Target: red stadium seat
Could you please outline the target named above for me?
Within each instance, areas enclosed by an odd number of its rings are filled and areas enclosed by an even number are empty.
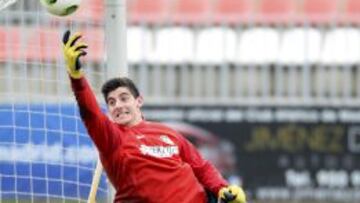
[[[88,45],[89,49],[88,53],[86,57],[86,60],[91,61],[103,61],[104,59],[105,49],[104,51],[105,47],[104,41],[105,42],[104,30],[100,28],[95,30],[93,29],[82,32],[85,39],[84,40]]]
[[[50,60],[48,59],[56,60],[60,57],[62,57],[62,51],[59,47],[58,43],[61,39],[61,35],[59,35],[58,29],[51,29],[39,28],[35,33],[35,35],[40,36],[40,46],[41,44],[40,50],[40,54],[37,58]],[[85,31],[80,30],[83,35],[84,40],[88,45],[89,49],[88,53],[86,57],[86,61],[102,61],[104,54],[104,34],[102,29],[93,29],[91,30],[83,30]],[[37,46],[33,42],[29,41],[33,46]]]
[[[299,21],[301,23],[309,23],[313,25],[318,25],[331,24],[337,21],[338,13],[338,4],[339,0],[303,0],[303,3],[301,7],[301,15]]]
[[[5,61],[13,59],[19,59],[20,57],[21,51],[20,53],[21,48],[20,39],[20,33],[18,28],[12,28],[14,27],[7,28],[1,27],[0,30],[0,61]]]
[[[296,11],[296,0],[260,0],[258,6],[256,21],[261,24],[286,24],[294,22]]]
[[[172,6],[173,10],[171,10],[171,19],[172,23],[186,25],[197,25],[206,24],[210,22],[210,15],[211,1],[207,0],[174,0]]]
[[[169,0],[130,0],[132,1],[128,1],[128,10],[129,22],[132,24],[162,24],[167,22],[168,21],[169,7]]]
[[[79,8],[74,14],[69,16],[63,17],[52,18],[51,21],[52,24],[57,23],[59,23],[60,20],[63,24],[66,20],[68,24],[72,24],[73,22],[72,21],[80,22],[85,23],[89,23],[93,24],[100,25],[104,22],[105,17],[104,6],[104,2],[101,0],[86,0],[86,4],[84,0],[83,2]]]
[[[30,35],[25,45],[25,58],[29,60],[41,60],[39,61],[48,60],[46,61],[54,60],[58,59],[62,54],[58,44],[54,42],[59,42],[61,39],[59,33],[56,29],[51,29],[38,27],[33,29],[27,30]]]
[[[216,24],[223,24],[234,25],[247,23],[251,22],[252,18],[252,15],[254,8],[253,0],[217,0],[214,5],[214,11],[213,15],[214,19],[213,19]]]
[[[345,0],[344,13],[342,20],[341,18],[342,23],[347,24],[360,25],[360,0]]]
[[[91,18],[89,19],[92,19],[96,21],[96,22],[100,22],[100,23],[104,21],[105,17],[105,4],[103,0],[90,0],[92,1],[86,0],[87,3],[91,4],[91,6],[89,6],[89,14]]]
[[[27,28],[26,30],[15,27],[8,28],[0,28],[0,61],[13,60],[22,60],[45,61],[49,61],[56,60],[62,57],[62,52],[58,42],[61,41],[61,35],[58,30],[41,27]],[[92,50],[87,54],[86,60],[91,61],[102,61],[104,56],[104,48],[103,44],[104,40],[103,32],[101,29],[97,29],[86,32],[82,32],[84,37],[85,38],[90,38],[92,39],[84,39]],[[22,35],[24,40],[20,40]]]
[[[0,26],[0,62],[5,61],[7,57],[6,54],[7,56],[6,40],[7,40],[6,36],[7,38],[7,33],[2,26],[1,28]]]

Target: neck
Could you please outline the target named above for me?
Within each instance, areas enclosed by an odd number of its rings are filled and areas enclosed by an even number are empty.
[[[132,122],[127,125],[128,127],[132,127],[138,125],[139,124],[144,120],[142,119],[144,118],[140,117],[138,118]]]

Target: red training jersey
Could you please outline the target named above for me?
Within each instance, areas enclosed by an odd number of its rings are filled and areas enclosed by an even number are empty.
[[[99,152],[102,163],[109,179],[116,190],[116,196],[114,202],[119,203],[164,203],[168,202],[173,203],[205,203],[207,200],[205,189],[209,190],[215,194],[218,194],[219,189],[227,184],[218,171],[208,161],[203,159],[195,147],[181,135],[175,131],[159,123],[144,121],[135,126],[129,127],[112,122],[101,110],[92,91],[85,78],[78,79],[71,79],[73,91],[77,100],[81,116],[91,138],[95,144]]]

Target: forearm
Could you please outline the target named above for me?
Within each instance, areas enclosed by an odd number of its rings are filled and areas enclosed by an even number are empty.
[[[112,131],[113,131],[111,122],[101,110],[97,102],[96,98],[89,85],[85,77],[81,77],[80,79],[76,79],[70,78],[73,91],[78,104],[79,109],[81,118],[83,121],[91,138],[99,150],[99,151],[103,153],[107,153],[112,147],[112,143],[114,143],[113,138],[108,135],[113,135]]]
[[[205,160],[202,166],[197,167],[193,167],[194,172],[199,181],[206,189],[210,190],[213,194],[217,195],[220,189],[223,187],[228,185],[227,181],[225,180],[219,172],[210,162]]]
[[[89,85],[85,77],[81,77],[80,79],[75,79],[70,77],[72,89],[74,93],[76,100],[78,104],[81,116],[84,121],[96,119],[97,117],[101,117],[104,115],[103,114],[97,102],[96,98]]]
[[[199,152],[189,141],[185,139],[181,136],[179,136],[179,139],[181,143],[181,155],[184,161],[188,163],[192,168],[195,175],[199,181],[203,186],[203,187],[217,195],[219,190],[223,187],[228,185],[228,183],[224,180],[222,176],[216,168],[208,161],[203,158]]]

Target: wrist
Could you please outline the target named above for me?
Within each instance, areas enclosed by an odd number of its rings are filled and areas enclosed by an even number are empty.
[[[83,74],[82,69],[78,70],[77,71],[70,68],[68,68],[68,73],[70,77],[75,79],[79,79],[83,77]]]

